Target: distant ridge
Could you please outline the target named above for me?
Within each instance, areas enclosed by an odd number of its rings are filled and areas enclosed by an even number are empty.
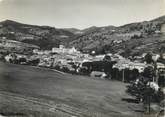
[[[5,38],[10,40],[14,40],[38,46],[42,49],[50,49],[53,47],[57,47],[61,44],[65,45],[69,47],[73,47],[73,46],[80,50],[84,52],[96,51],[97,54],[101,54],[110,52],[113,53],[117,53],[128,56],[131,55],[141,54],[143,52],[151,51],[155,52],[159,52],[159,48],[160,48],[165,45],[165,41],[164,34],[161,33],[162,26],[165,24],[165,16],[161,16],[150,21],[137,22],[124,25],[117,27],[113,26],[109,26],[99,27],[93,26],[82,30],[74,28],[66,28],[62,29],[49,26],[41,26],[25,24],[10,20],[7,20],[0,22],[0,39],[5,37]]]
[[[60,44],[64,44],[72,40],[75,35],[72,33],[66,30],[62,29],[57,29],[53,27],[47,26],[43,26],[31,25],[25,24],[10,20],[6,20],[1,22],[0,23],[1,27],[0,28],[0,37],[6,37],[7,39],[19,41],[26,43],[33,44],[38,46],[42,49],[51,49],[52,47],[56,47]]]
[[[112,26],[102,27],[92,27],[92,31],[87,31],[82,35],[81,35],[76,39],[69,44],[70,46],[74,46],[85,52],[96,51],[97,54],[101,54],[110,52],[113,53],[117,53],[121,54],[125,56],[143,54],[141,53],[151,51],[157,53],[158,53],[160,48],[165,45],[165,38],[164,34],[161,33],[161,29],[162,27],[165,23],[165,16],[161,16],[163,17],[155,18],[154,20],[148,21],[138,22],[127,24],[117,27]]]

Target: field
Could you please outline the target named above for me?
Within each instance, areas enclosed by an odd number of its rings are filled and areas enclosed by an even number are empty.
[[[42,68],[37,68],[29,66],[9,64],[0,62],[0,114],[8,116],[27,116],[36,117],[40,116],[59,117],[141,117],[142,104],[130,103],[121,100],[124,98],[133,98],[125,93],[126,88],[126,84],[119,82],[93,78],[83,76],[79,76],[67,74],[64,74],[50,70]]]

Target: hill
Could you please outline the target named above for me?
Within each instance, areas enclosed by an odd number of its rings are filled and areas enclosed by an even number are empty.
[[[0,22],[0,36],[1,38],[5,37],[7,39],[18,41],[30,44],[33,44],[38,46],[42,49],[50,49],[55,46],[57,46],[60,44],[64,44],[73,40],[74,34],[66,30],[62,29],[57,29],[53,27],[45,26],[40,26],[24,24],[9,20],[4,20],[6,21]]]
[[[8,54],[8,52],[14,52],[22,54],[30,54],[31,53],[33,49],[37,49],[41,48],[37,46],[36,45],[24,43],[19,41],[12,40],[0,39],[0,54]]]
[[[129,103],[125,101],[122,101],[122,99],[134,99],[134,98],[125,93],[126,88],[126,84],[121,82],[104,80],[95,78],[90,78],[83,76],[74,75],[66,74],[62,74],[57,72],[42,68],[37,68],[29,66],[10,64],[0,62],[0,100],[1,98],[0,105],[0,114],[3,113],[7,116],[14,116],[13,112],[14,113],[18,113],[28,115],[24,117],[29,117],[32,113],[32,117],[93,117],[138,117],[142,114],[136,111],[141,111],[141,104]],[[2,95],[6,93],[8,95]],[[12,115],[7,115],[9,113]]]
[[[60,44],[67,45],[65,46],[71,47],[75,47],[81,51],[83,52],[87,52],[96,51],[96,54],[103,54],[111,52],[112,53],[118,53],[125,56],[135,55],[139,55],[145,52],[151,51],[156,53],[160,52],[160,48],[164,47],[165,43],[165,16],[164,16],[157,18],[150,21],[138,22],[132,23],[117,27],[113,26],[97,27],[95,26],[91,27],[81,30],[74,28],[68,28],[60,29],[48,26],[40,26],[24,24],[9,20],[6,20],[2,22],[0,22],[0,40],[4,39],[9,40],[13,40],[19,42],[30,44],[40,47],[42,49],[51,49],[52,47],[56,47]]]
[[[128,24],[122,26],[116,27],[112,26],[102,27],[93,27],[92,30],[87,31],[81,35],[76,37],[76,39],[70,43],[70,46],[74,46],[80,50],[85,52],[96,51],[96,53],[101,54],[110,52],[114,53],[118,53],[126,56],[139,54],[150,51],[157,52],[159,51],[160,47],[165,45],[165,38],[164,34],[165,26],[165,16],[163,16],[156,19],[149,21],[140,22]]]

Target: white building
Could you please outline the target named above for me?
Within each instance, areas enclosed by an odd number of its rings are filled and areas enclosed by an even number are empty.
[[[52,48],[52,52],[55,53],[62,53],[75,54],[80,54],[80,52],[75,49],[75,47],[70,48],[66,48],[62,45],[60,45],[59,48],[54,47],[56,48]]]
[[[42,50],[34,49],[33,52],[34,54],[43,55],[45,54],[46,55],[50,54],[52,52],[48,50]]]

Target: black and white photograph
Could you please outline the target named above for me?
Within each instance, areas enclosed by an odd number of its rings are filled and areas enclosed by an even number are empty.
[[[0,117],[165,117],[165,0],[0,0]]]

